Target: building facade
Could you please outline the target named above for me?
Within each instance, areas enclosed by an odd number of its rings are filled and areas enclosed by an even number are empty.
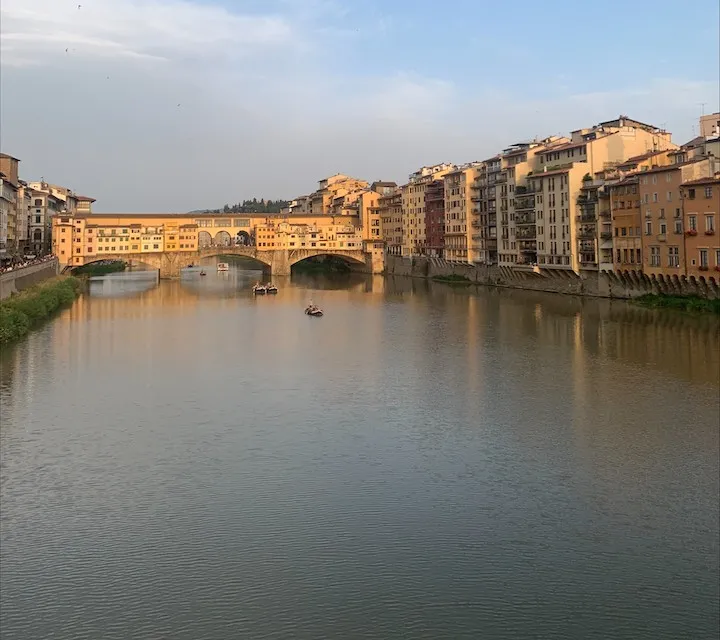
[[[720,243],[717,226],[720,213],[720,173],[716,173],[712,176],[688,180],[680,184],[680,197],[683,204],[683,214],[685,233],[685,275],[708,278],[711,274],[717,279],[720,271]]]
[[[403,216],[403,205],[402,207],[403,197],[402,190],[398,187],[394,192],[387,195],[381,196],[378,200],[378,214],[380,218],[381,232],[386,252],[392,255],[402,256],[403,230],[402,226]]]
[[[475,182],[483,167],[483,163],[470,163],[447,173],[443,178],[444,186],[444,221],[445,225],[444,254],[446,259],[468,263],[471,259],[470,249],[472,245],[473,230],[477,228],[476,218],[472,215],[475,204],[473,200]]]
[[[599,252],[598,193],[594,192],[596,173],[602,176],[628,158],[652,151],[676,148],[671,141],[669,132],[623,117],[602,123],[591,128],[573,131],[569,142],[559,142],[548,145],[539,153],[540,169],[527,177],[536,193],[536,226],[539,267],[572,270],[578,273],[583,269],[597,269]]]
[[[696,244],[691,245],[695,254],[688,259],[686,255],[686,240],[703,232],[702,225],[703,220],[698,218],[699,212],[687,213],[681,190],[683,184],[703,178],[711,178],[715,171],[715,162],[713,158],[699,157],[683,161],[684,155],[678,154],[680,162],[647,170],[639,175],[639,193],[642,218],[642,242],[643,272],[650,276],[662,276],[687,275],[688,270],[687,266],[698,266],[696,251],[700,246]]]
[[[425,214],[426,248],[427,255],[435,257],[444,257],[445,237],[445,205],[444,184],[444,180],[433,180],[427,187],[425,191]]]
[[[8,258],[16,254],[18,245],[18,230],[17,226],[19,178],[18,174],[19,160],[7,154],[0,154],[0,259]]]
[[[406,256],[421,255],[426,252],[426,230],[425,193],[428,185],[455,169],[454,165],[444,163],[432,166],[424,166],[409,176],[408,182],[401,187],[402,195],[402,255]]]

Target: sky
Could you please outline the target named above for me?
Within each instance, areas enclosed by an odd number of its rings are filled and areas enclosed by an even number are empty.
[[[623,115],[669,129],[678,144],[696,135],[699,115],[719,110],[720,15],[717,0],[605,0],[601,3],[576,0],[517,0],[513,4],[486,0],[457,0],[445,4],[423,0],[1,0],[0,7],[0,149],[21,159],[21,178],[28,180],[44,179],[96,198],[97,212],[179,212],[220,206],[247,198],[290,198],[313,191],[321,178],[340,172],[368,180],[405,181],[409,173],[426,164],[482,160],[518,141],[564,133]]]

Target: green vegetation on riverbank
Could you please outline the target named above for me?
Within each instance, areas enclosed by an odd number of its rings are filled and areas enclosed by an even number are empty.
[[[691,296],[681,296],[663,295],[647,294],[633,300],[638,305],[650,308],[659,308],[674,309],[693,312],[709,312],[720,315],[720,300],[713,300]]]
[[[88,277],[104,275],[117,272],[125,271],[127,264],[122,261],[114,261],[110,262],[94,263],[77,267],[71,270],[72,276],[88,276]]]
[[[440,282],[453,285],[468,285],[473,284],[471,280],[465,276],[457,274],[451,274],[447,275],[442,275],[434,276],[431,278],[433,281]]]
[[[49,317],[54,312],[61,307],[73,302],[80,291],[81,285],[80,280],[74,277],[64,277],[60,276],[46,281],[0,302],[0,344],[4,345],[23,337],[33,328]]]

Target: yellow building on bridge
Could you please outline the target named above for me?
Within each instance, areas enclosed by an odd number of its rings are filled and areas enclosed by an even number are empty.
[[[306,258],[324,254],[341,256],[370,272],[379,273],[384,269],[383,243],[373,236],[371,229],[363,229],[359,215],[326,215],[246,214],[242,215],[214,214],[117,214],[75,213],[56,216],[53,220],[53,251],[58,257],[62,266],[78,266],[106,259],[119,259],[145,264],[159,269],[162,276],[178,276],[179,269],[191,262],[214,255],[235,254],[251,257],[264,264],[279,276],[289,272],[290,266]]]

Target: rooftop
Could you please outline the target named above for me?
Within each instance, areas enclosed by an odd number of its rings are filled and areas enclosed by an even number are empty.
[[[697,179],[683,182],[681,186],[688,187],[706,185],[720,184],[720,174],[716,174],[715,176],[702,178]]]

